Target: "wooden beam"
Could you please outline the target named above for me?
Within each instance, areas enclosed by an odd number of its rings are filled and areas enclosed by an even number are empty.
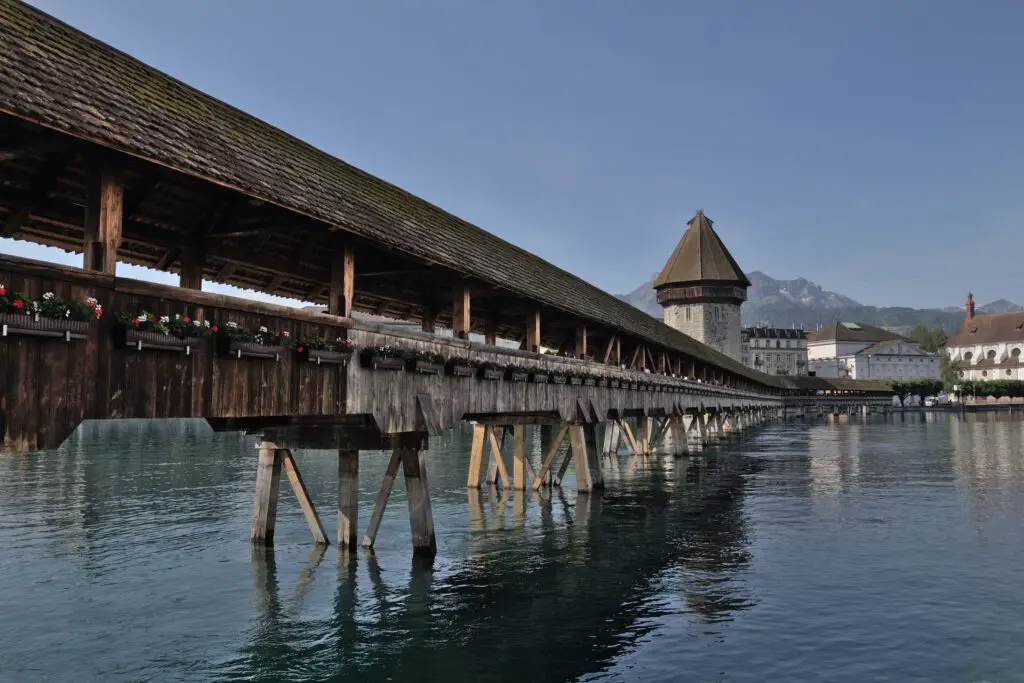
[[[286,449],[279,450],[282,457],[285,471],[313,536],[317,544],[325,546],[329,544],[322,523],[317,513],[310,495],[303,481],[290,450]]]
[[[265,292],[272,294],[276,290],[285,282],[286,276],[282,274],[277,274],[271,279],[265,287]]]
[[[496,345],[497,335],[497,322],[494,316],[490,314],[485,321],[485,344],[493,346]]]
[[[581,323],[576,325],[575,342],[575,357],[579,359],[585,359],[587,355],[587,327],[585,323]]]
[[[453,320],[452,327],[454,337],[458,339],[468,339],[471,327],[471,290],[467,283],[458,283],[453,288],[453,301],[452,314]]]
[[[44,165],[33,187],[24,201],[21,208],[9,214],[0,234],[3,237],[10,237],[16,234],[30,217],[34,208],[47,200],[49,195],[55,188],[60,177],[75,156],[74,149],[69,149],[58,155]]]
[[[621,365],[621,340],[616,334],[615,343],[615,349],[614,353],[615,359],[615,363],[617,366]]]
[[[251,539],[253,543],[272,546],[275,527],[282,462],[281,454],[274,443],[262,442],[259,448],[259,456],[252,517]]]
[[[179,286],[186,289],[201,290],[205,260],[205,250],[202,244],[196,244],[188,247],[184,247],[181,251],[181,267],[179,275]]]
[[[33,139],[16,146],[11,146],[0,149],[0,163],[49,153],[56,150],[61,150],[66,148],[70,144],[68,140],[63,138],[53,138],[51,139]]]
[[[339,497],[338,502],[338,521],[337,540],[340,547],[354,547],[357,542],[358,484],[359,450],[339,449],[338,454]]]
[[[612,358],[615,350],[618,337],[618,334],[612,333],[608,340],[603,356],[602,363],[608,364]]]
[[[629,363],[628,367],[631,369],[635,369],[637,365],[638,358],[639,358],[643,348],[642,345],[638,345],[634,351],[633,355]]]
[[[402,448],[402,462],[407,498],[414,554],[432,557],[436,555],[436,542],[428,484],[424,450],[417,448]]]
[[[124,189],[123,180],[119,173],[108,167],[92,168],[88,182],[86,205],[84,252],[84,268],[112,275],[116,273],[117,250],[122,240],[123,204]]]
[[[232,277],[238,266],[236,263],[227,263],[219,269],[216,275],[216,279],[220,281],[225,281]]]
[[[494,427],[488,425],[486,428],[490,443],[493,460],[497,468],[497,472],[500,476],[503,487],[509,489],[509,475],[506,466],[502,457],[501,448],[494,433]]]
[[[534,352],[539,352],[541,347],[541,314],[539,310],[535,310],[527,316],[525,340],[525,349]]]
[[[344,244],[340,249],[336,249],[331,262],[330,287],[330,293],[328,305],[328,313],[343,317],[350,317],[354,295],[355,266],[354,259],[354,248],[349,244]]]
[[[486,448],[486,426],[478,423],[473,425],[473,430],[470,460],[467,479],[467,488],[479,488],[484,452]]]
[[[372,548],[379,529],[383,514],[396,479],[398,467],[402,460],[403,448],[395,447],[392,452],[375,504],[367,530],[363,540],[363,547]]]
[[[568,431],[569,425],[563,424],[551,447],[546,454],[541,467],[533,481],[532,487],[535,491],[540,488],[544,480],[545,476],[549,473],[562,443]]]

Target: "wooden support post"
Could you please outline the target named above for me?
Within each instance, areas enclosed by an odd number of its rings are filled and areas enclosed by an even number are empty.
[[[614,456],[617,452],[619,440],[618,429],[616,422],[612,421],[607,421],[605,425],[602,452],[604,456]]]
[[[545,454],[550,451],[554,438],[553,426],[549,424],[543,424],[538,426],[540,445],[541,464],[543,463]],[[553,478],[553,474],[549,468],[543,479],[542,484],[550,486]]]
[[[354,249],[351,245],[345,244],[335,251],[331,264],[331,270],[328,307],[328,313],[343,317],[351,317],[354,294],[355,271],[354,256]]]
[[[286,449],[279,449],[278,452],[283,461],[284,468],[290,483],[302,510],[311,532],[317,544],[326,546],[328,543],[322,523],[317,513],[312,500],[305,486],[290,450]]]
[[[616,335],[615,342],[615,348],[614,353],[616,366],[620,366],[622,361],[621,354],[621,342],[620,338]]]
[[[340,547],[354,547],[357,543],[358,480],[359,450],[338,449],[338,473],[339,485],[337,541]]]
[[[631,455],[636,455],[641,454],[640,447],[632,432],[630,425],[626,419],[621,419],[619,422],[629,450]]]
[[[402,448],[402,464],[408,502],[408,506],[414,554],[432,557],[436,554],[436,543],[425,461],[425,451],[419,448]]]
[[[571,446],[571,438],[570,440],[570,444],[565,453],[558,471],[553,481],[553,486],[560,486],[570,462],[574,456],[573,450]]]
[[[472,488],[479,488],[480,482],[480,477],[484,453],[486,446],[486,434],[487,428],[481,424],[474,424],[469,467],[467,481],[467,487]]]
[[[609,338],[602,358],[603,358],[602,362],[606,364],[610,363],[613,358],[613,352],[615,351],[618,335],[613,333]],[[616,364],[618,364],[618,360],[616,358]]]
[[[588,468],[591,478],[591,485],[592,489],[604,489],[604,484],[601,457],[597,445],[597,424],[585,424],[584,429],[585,443]]]
[[[587,355],[587,345],[588,341],[587,336],[587,326],[584,324],[578,324],[576,327],[574,356],[579,359],[585,359]]]
[[[576,473],[577,485],[578,492],[590,492],[593,488],[593,481],[589,464],[584,428],[583,424],[573,424],[570,428],[570,437],[572,458]]]
[[[181,255],[181,266],[179,276],[179,287],[198,291],[202,289],[203,272],[205,260],[205,247],[201,243],[182,248]]]
[[[539,309],[528,314],[526,325],[526,334],[525,336],[526,350],[539,353],[541,345],[541,315]]]
[[[641,455],[648,455],[650,450],[651,432],[652,423],[651,418],[645,417],[638,417],[638,425],[639,449]]]
[[[526,425],[518,424],[514,426],[513,459],[513,487],[517,490],[524,490],[527,488],[526,465]]]
[[[638,358],[642,362],[642,346],[638,345],[634,351],[634,352],[628,367],[631,369],[637,369]]]
[[[402,448],[394,448],[391,455],[375,504],[367,530],[363,540],[363,547],[372,548],[379,529],[383,514],[396,479],[398,467],[402,459]]]
[[[272,546],[276,520],[276,514],[279,494],[282,457],[275,444],[268,442],[261,442],[259,449],[259,457],[252,518],[251,541],[258,544]]]
[[[502,486],[507,490],[510,484],[508,472],[502,456],[502,449],[495,435],[493,426],[488,426],[487,429],[489,441],[491,448],[492,463],[496,470],[496,474],[500,475]],[[505,439],[505,431],[503,427],[502,446]],[[496,483],[491,480],[490,470],[489,475],[488,483]]]
[[[568,425],[563,425],[557,436],[545,452],[545,456],[541,468],[538,473],[533,482],[533,489],[539,489],[544,482],[545,475],[550,477],[552,466],[562,443],[569,428]],[[559,485],[561,478],[564,474],[564,466],[555,481],[553,485]],[[567,467],[567,460],[565,460],[565,467]]]
[[[471,291],[469,285],[460,282],[453,287],[453,313],[452,317],[453,321],[452,325],[454,337],[460,339],[468,339],[471,327]]]
[[[124,185],[120,173],[106,167],[93,169],[87,183],[87,191],[84,233],[84,268],[112,275],[116,273],[117,250],[122,240]]]
[[[435,333],[435,319],[436,313],[432,306],[425,306],[423,309],[421,327],[422,331],[429,333]]]
[[[496,345],[497,335],[497,323],[492,314],[485,321],[485,344],[493,346]]]

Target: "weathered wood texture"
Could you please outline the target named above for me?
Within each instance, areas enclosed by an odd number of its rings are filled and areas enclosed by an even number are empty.
[[[345,336],[346,319],[233,298],[137,281],[4,256],[0,258],[0,282],[11,292],[22,292],[35,299],[48,291],[69,302],[94,297],[103,305],[104,317],[92,323],[86,338],[67,342],[57,339],[11,335],[0,339],[0,427],[3,431],[2,451],[24,451],[57,447],[83,419],[302,416],[336,416],[344,413],[345,367],[302,363],[295,353],[283,354],[280,361],[217,357],[212,338],[192,349],[190,355],[119,348],[114,343],[113,318],[117,312],[137,313],[143,309],[158,315],[184,315],[222,325],[230,321],[255,329],[262,326],[300,338],[322,335],[332,337]]]
[[[709,408],[781,405],[781,398],[659,375],[624,370],[588,361],[499,348],[410,331],[399,334],[374,324],[356,324],[345,318],[145,282],[0,255],[0,280],[9,290],[37,297],[51,291],[64,300],[81,301],[92,295],[104,305],[105,317],[93,323],[87,337],[70,341],[9,335],[0,341],[0,422],[3,433],[2,451],[24,451],[57,447],[83,419],[146,418],[283,418],[322,419],[325,424],[354,416],[370,416],[382,433],[420,432],[453,427],[461,420],[479,416],[549,416],[568,422],[594,422],[626,415],[667,415]],[[222,325],[232,321],[254,329],[263,326],[299,340],[316,336],[347,337],[360,347],[382,343],[504,365],[512,363],[556,373],[589,372],[621,383],[621,387],[488,380],[366,369],[355,358],[348,366],[308,364],[289,350],[278,361],[216,356],[212,338],[193,348],[191,354],[139,351],[115,346],[112,319],[117,312],[137,313],[143,309],[158,315],[184,315]]]

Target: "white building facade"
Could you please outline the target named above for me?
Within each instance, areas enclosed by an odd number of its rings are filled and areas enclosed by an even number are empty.
[[[962,327],[947,340],[946,353],[950,362],[961,378],[967,381],[1024,380],[1024,312],[1016,312],[974,316],[973,296],[969,295],[967,303],[967,313]]]
[[[808,375],[808,354],[806,334],[802,329],[759,327],[744,328],[742,333],[741,360],[744,364],[769,374],[788,375]]]
[[[915,342],[882,328],[858,323],[837,323],[809,334],[807,339],[808,359],[808,370],[815,375],[823,377],[841,377],[853,379],[887,379],[892,380],[941,379],[940,355],[926,352]]]

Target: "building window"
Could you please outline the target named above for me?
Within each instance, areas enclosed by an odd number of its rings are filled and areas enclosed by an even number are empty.
[[[1007,376],[1012,376],[1012,370],[1008,369],[1005,372]]]
[[[690,322],[691,320],[691,310],[688,306],[685,310],[685,318],[686,322]]]
[[[987,377],[987,370],[985,370],[981,372],[983,377]]]
[[[996,355],[996,351],[992,350],[989,350],[987,354],[987,358],[991,360],[991,359],[995,359]]]
[[[1014,348],[1011,352],[1011,356],[1014,358],[1018,358],[1021,354],[1021,349],[1019,348]]]
[[[968,361],[972,360],[973,356],[973,352],[969,351],[964,353],[964,361]]]

